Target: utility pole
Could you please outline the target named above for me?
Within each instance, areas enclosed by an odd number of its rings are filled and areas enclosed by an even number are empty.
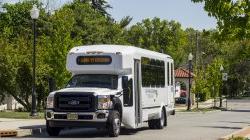
[[[199,68],[199,64],[200,58],[199,60],[200,56],[199,50],[198,37],[198,31],[196,31],[195,34],[195,49],[196,47],[195,51],[196,49],[195,54],[195,65],[198,69]]]
[[[197,63],[197,62],[197,58],[199,62],[200,58],[199,60],[200,56],[199,51],[198,36],[198,33],[196,30],[196,58],[197,56],[196,61],[196,65],[198,75],[200,71],[199,66]],[[197,110],[199,107],[199,92],[195,93],[197,94],[196,96]]]
[[[192,53],[189,53],[188,59],[189,69],[189,79],[188,77],[189,81],[188,96],[188,101],[187,99],[188,104],[187,105],[187,111],[190,111],[191,109],[191,83],[192,85],[191,79],[192,77],[191,76],[192,62],[193,57]]]
[[[36,106],[36,96],[37,98],[36,89],[36,85],[35,81],[36,83],[35,77],[36,79],[36,71],[35,73],[36,67],[36,40],[37,36],[35,35],[37,35],[36,26],[37,19],[39,18],[39,14],[40,10],[38,9],[36,4],[34,4],[32,9],[30,11],[30,15],[33,21],[33,31],[34,35],[33,40],[33,51],[32,68],[33,68],[32,73],[32,105],[31,112],[30,116],[34,117],[38,115],[37,113]]]

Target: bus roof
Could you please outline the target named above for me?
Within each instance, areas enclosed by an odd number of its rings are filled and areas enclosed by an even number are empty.
[[[172,59],[171,56],[165,54],[152,51],[136,47],[132,46],[118,45],[87,45],[85,46],[80,46],[72,48],[69,53],[82,53],[95,52],[112,53],[119,53],[129,55],[135,55],[142,54],[147,56],[147,55],[160,57],[163,58],[168,58]]]

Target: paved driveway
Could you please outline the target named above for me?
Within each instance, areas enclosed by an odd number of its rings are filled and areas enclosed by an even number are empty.
[[[84,129],[64,130],[58,139],[91,139],[96,140],[108,139],[131,140],[215,140],[221,137],[229,134],[242,128],[246,126],[250,126],[250,100],[234,100],[228,102],[228,106],[233,109],[229,111],[224,111],[204,113],[200,112],[201,113],[192,113],[180,112],[175,115],[169,118],[168,127],[162,130],[152,130],[148,129],[147,125],[145,123],[145,127],[137,130],[122,130],[122,134],[117,138],[110,138],[105,135],[105,132],[101,132],[94,129]],[[46,134],[41,136],[33,137],[27,137],[24,139],[32,139],[36,138],[43,139],[56,139],[47,136]]]

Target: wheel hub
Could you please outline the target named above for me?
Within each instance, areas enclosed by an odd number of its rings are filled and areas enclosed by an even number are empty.
[[[119,119],[115,119],[114,122],[114,129],[116,133],[119,133],[120,129],[120,124],[121,124]]]
[[[162,112],[161,117],[161,123],[162,127],[164,124],[164,118],[165,120],[164,115],[163,113],[165,112]]]

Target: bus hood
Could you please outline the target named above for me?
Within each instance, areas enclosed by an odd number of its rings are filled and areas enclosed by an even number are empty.
[[[104,88],[66,88],[62,89],[55,92],[68,92],[72,93],[76,92],[80,93],[78,92],[86,92],[90,93],[89,92],[94,94],[95,95],[113,95],[118,94],[116,93],[121,91],[121,90]]]

